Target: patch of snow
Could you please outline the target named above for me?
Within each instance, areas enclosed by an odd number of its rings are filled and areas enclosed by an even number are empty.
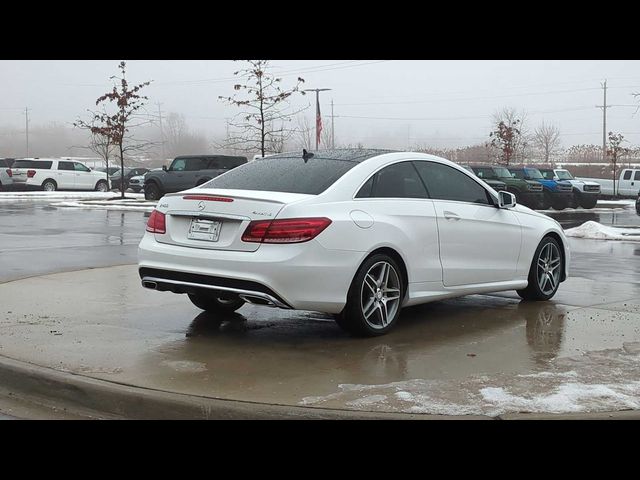
[[[76,208],[85,209],[111,210],[122,211],[135,211],[150,212],[155,208],[156,204],[155,202],[138,201],[83,201],[67,201],[63,202],[59,202],[51,203],[51,206],[58,207]]]
[[[588,221],[577,227],[566,230],[565,235],[570,237],[590,239],[611,240],[640,241],[640,228],[623,228],[606,226],[594,221]]]

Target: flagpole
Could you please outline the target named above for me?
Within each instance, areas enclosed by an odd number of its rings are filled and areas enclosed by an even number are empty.
[[[318,128],[321,123],[320,109],[319,102],[319,92],[324,91],[328,91],[333,90],[328,88],[321,89],[307,89],[303,91],[316,92],[316,146],[316,150],[318,150],[320,141],[320,135],[321,129]]]

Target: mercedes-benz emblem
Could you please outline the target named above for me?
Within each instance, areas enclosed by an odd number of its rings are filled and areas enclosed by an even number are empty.
[[[198,209],[201,211],[205,209],[205,205],[203,201],[200,201],[198,204]]]

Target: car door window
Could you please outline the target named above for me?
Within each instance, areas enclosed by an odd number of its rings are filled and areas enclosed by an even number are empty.
[[[74,163],[74,170],[77,172],[90,172],[90,169],[87,167],[79,163]]]
[[[624,174],[623,180],[629,180],[631,179],[632,171],[630,170],[626,170]]]
[[[186,166],[186,159],[177,159],[175,160],[174,160],[169,170],[172,171],[184,171]]]
[[[193,158],[187,160],[186,164],[185,171],[197,171],[207,169],[208,163],[208,159],[204,158]]]
[[[66,170],[70,171],[74,170],[74,166],[73,162],[66,162],[60,161],[58,165],[58,170]]]
[[[373,176],[365,183],[356,196],[356,198],[429,198],[425,187],[411,162],[402,162],[385,167]]]
[[[434,199],[447,200],[492,205],[493,203],[489,194],[483,187],[467,175],[450,166],[433,162],[422,161],[414,162],[419,174],[427,187],[430,197]]]
[[[640,180],[640,171],[636,171],[634,175],[634,181],[639,180]]]

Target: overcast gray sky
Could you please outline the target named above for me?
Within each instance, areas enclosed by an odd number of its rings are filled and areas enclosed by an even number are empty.
[[[330,100],[334,100],[336,143],[361,143],[372,146],[403,148],[417,143],[442,148],[480,143],[487,140],[492,112],[505,106],[527,111],[527,123],[531,129],[543,121],[557,125],[561,129],[563,146],[584,143],[602,144],[602,110],[595,107],[602,104],[601,81],[608,79],[608,103],[614,105],[631,105],[637,103],[630,93],[640,91],[640,61],[416,61],[281,60],[272,62],[273,72],[282,75],[284,87],[294,84],[297,75],[305,78],[305,88],[333,88],[321,94],[321,107],[325,128],[329,128]],[[109,76],[117,74],[118,60],[108,61],[0,61],[0,126],[24,127],[24,107],[29,106],[31,123],[39,125],[51,122],[71,122],[94,104],[96,98],[110,87]],[[156,102],[162,102],[162,111],[183,113],[191,129],[212,136],[224,132],[225,119],[234,115],[237,110],[218,101],[218,95],[232,95],[233,73],[242,62],[222,61],[146,61],[128,60],[128,78],[133,83],[154,80],[146,92],[150,100],[149,108],[157,111]],[[640,144],[640,116],[633,107],[617,106],[609,109],[607,130],[622,132],[633,146]],[[295,100],[296,105],[312,104],[305,114],[312,123],[315,116],[314,98],[307,96]]]

